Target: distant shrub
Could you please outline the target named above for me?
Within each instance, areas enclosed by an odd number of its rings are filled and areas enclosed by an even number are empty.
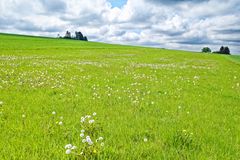
[[[203,49],[202,47],[202,52],[207,53],[211,53],[211,49],[208,47],[204,47]]]

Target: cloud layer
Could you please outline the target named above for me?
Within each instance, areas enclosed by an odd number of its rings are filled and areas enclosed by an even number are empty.
[[[79,30],[83,32],[92,41],[150,46],[165,48],[191,50],[199,51],[203,46],[208,46],[217,51],[221,45],[225,45],[229,46],[231,51],[235,53],[240,53],[240,6],[237,0],[229,0],[219,3],[219,0],[171,0],[167,1],[163,0],[128,0],[126,4],[120,8],[112,7],[110,3],[106,0],[30,0],[0,0],[0,32],[6,32],[27,34],[51,36],[55,36],[59,33],[63,35],[66,30],[74,31]]]

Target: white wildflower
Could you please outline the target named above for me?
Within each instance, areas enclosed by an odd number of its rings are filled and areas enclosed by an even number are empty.
[[[91,124],[95,122],[95,120],[91,119],[93,120],[89,120],[90,125]]]
[[[81,123],[85,122],[85,118],[83,117],[81,117]]]
[[[84,139],[83,138],[82,143],[86,143],[86,139]]]
[[[91,136],[86,136],[86,142],[90,145],[94,144],[93,143],[90,137]]]
[[[93,116],[96,116],[98,114],[95,112],[94,111]]]
[[[99,137],[98,139],[99,141],[103,140],[103,137]]]
[[[78,147],[74,146],[70,149],[72,150],[77,149],[77,148]]]
[[[83,129],[82,128],[81,133],[84,133],[86,131]]]
[[[67,144],[66,146],[65,144],[65,149],[69,149],[73,147],[72,144]]]
[[[66,154],[70,154],[71,153],[71,149],[67,149],[66,152]]]
[[[55,115],[56,113],[57,112],[53,111],[52,114]]]
[[[3,103],[4,102],[0,101],[0,105],[3,105]]]
[[[88,142],[89,145],[93,145],[93,142],[91,141]]]
[[[103,141],[100,145],[103,147],[104,145]]]
[[[145,136],[144,141],[145,142],[149,141],[148,140]]]
[[[82,133],[81,132],[80,137],[84,137],[84,133]]]
[[[91,118],[91,116],[90,115],[86,115],[85,118]]]
[[[22,114],[22,118],[25,118],[27,116],[24,114]]]
[[[61,127],[63,124],[63,122],[61,121],[58,123]]]

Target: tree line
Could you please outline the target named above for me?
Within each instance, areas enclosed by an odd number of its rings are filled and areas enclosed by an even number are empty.
[[[202,48],[202,52],[205,53],[210,53],[223,54],[230,55],[230,50],[227,45],[225,48],[224,46],[221,46],[219,50],[220,51],[213,51],[213,53],[209,47],[206,47]]]
[[[80,32],[76,31],[75,34],[75,36],[70,34],[72,33],[68,31],[67,30],[65,34],[62,38],[59,34],[58,37],[58,38],[71,39],[80,40],[84,41],[88,41],[88,39],[85,35],[84,37],[83,34],[79,31]]]

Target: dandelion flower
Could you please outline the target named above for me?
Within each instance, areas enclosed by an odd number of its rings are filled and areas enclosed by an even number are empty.
[[[71,153],[71,149],[67,149],[66,152],[66,154],[70,154]]]

